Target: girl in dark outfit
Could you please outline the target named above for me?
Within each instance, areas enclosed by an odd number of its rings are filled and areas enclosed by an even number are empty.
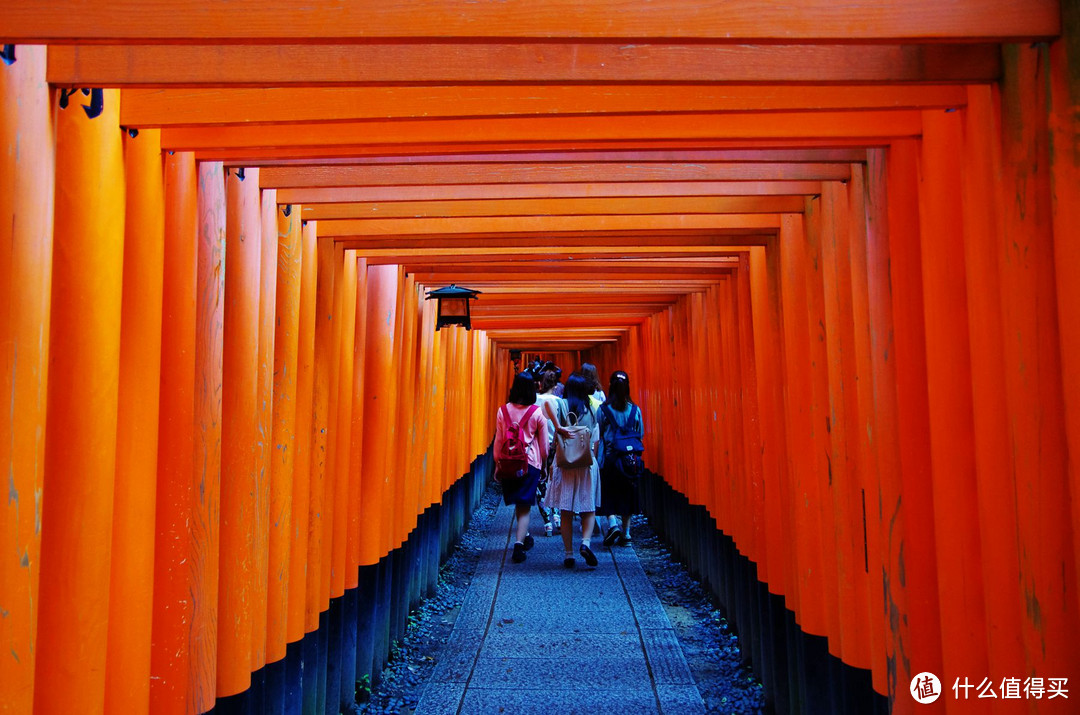
[[[601,442],[601,463],[600,467],[602,503],[596,514],[608,517],[608,527],[603,542],[606,547],[615,544],[625,545],[631,543],[630,528],[630,517],[639,511],[637,485],[616,469],[613,442],[618,433],[617,425],[623,426],[625,431],[639,435],[644,435],[643,422],[640,408],[631,401],[628,376],[626,372],[619,370],[611,375],[607,400],[597,413]],[[617,517],[622,517],[622,525],[618,522]],[[612,424],[611,415],[617,424]]]

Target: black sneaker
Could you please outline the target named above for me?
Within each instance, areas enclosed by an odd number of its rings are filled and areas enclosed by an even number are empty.
[[[576,564],[575,558],[571,556],[567,556],[563,562],[563,566],[568,569],[573,569]]]
[[[512,562],[519,563],[526,561],[526,547],[520,542],[514,543],[512,558]]]
[[[628,535],[623,535],[618,538],[617,543],[618,545],[623,546],[631,545],[633,543],[632,538]]]
[[[615,544],[618,539],[622,536],[622,532],[618,526],[615,526],[610,528],[604,537],[603,542],[603,546],[609,547]]]
[[[588,545],[582,544],[579,549],[579,553],[584,559],[587,565],[591,567],[596,567],[598,564],[598,560]]]
[[[526,551],[532,549],[534,545],[534,539],[532,535],[527,534],[524,538],[523,543],[524,548]]]

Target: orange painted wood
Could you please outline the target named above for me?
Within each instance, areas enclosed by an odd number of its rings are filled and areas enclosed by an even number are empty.
[[[35,660],[32,655],[37,632],[41,538],[36,526],[40,515],[44,470],[54,213],[55,155],[51,99],[45,81],[46,48],[18,46],[17,63],[0,70],[0,184],[6,188],[0,194],[0,365],[3,371],[0,390],[0,402],[13,407],[0,411],[0,433],[8,437],[0,441],[0,466],[9,478],[9,496],[0,509],[0,581],[4,584],[6,616],[0,622],[0,692],[4,692],[0,713],[29,713],[33,702]]]
[[[786,213],[802,211],[802,200],[797,196],[778,197],[714,198],[688,198],[573,199],[461,201],[325,204],[305,207],[304,219],[336,219],[450,217],[477,216],[580,215],[598,214],[603,215],[696,214],[727,213]]]
[[[77,101],[57,112],[55,230],[49,347],[49,370],[41,522],[50,526],[41,533],[39,613],[36,644],[34,712],[46,715],[77,709],[87,712],[101,712],[104,697],[116,451],[124,226],[124,175],[121,140],[118,128],[119,92],[105,91],[103,114],[90,120]],[[36,495],[24,494],[28,510]],[[93,381],[81,378],[92,373]]]
[[[286,644],[290,642],[288,629],[292,579],[292,544],[294,532],[294,499],[297,446],[298,359],[301,281],[301,231],[299,206],[287,207],[288,214],[274,206],[274,270],[276,279],[274,322],[270,453],[269,457],[270,497],[268,551],[268,576],[267,663],[274,663],[284,657]],[[268,219],[264,216],[264,233]]]
[[[674,184],[659,182],[607,183],[519,183],[500,185],[495,187],[483,185],[434,185],[297,189],[279,189],[279,199],[302,202],[313,211],[321,210],[316,204],[412,201],[454,201],[496,199],[570,199],[681,196],[794,196],[820,193],[820,182],[776,181],[749,182],[745,181],[721,182],[689,181]]]
[[[822,221],[821,252],[824,295],[829,417],[826,422],[827,437],[830,442],[828,482],[835,517],[829,529],[835,537],[838,631],[832,635],[839,642],[836,651],[848,665],[866,669],[870,668],[868,593],[869,568],[864,538],[863,493],[857,456],[858,404],[852,285],[848,195],[845,187],[831,183],[826,185],[821,198]]]
[[[325,599],[324,611],[328,606],[330,598],[336,597],[335,586],[344,578],[340,568],[335,569],[335,550],[345,545],[337,543],[338,523],[334,520],[340,517],[342,505],[338,490],[342,477],[337,468],[339,433],[337,428],[341,398],[340,390],[342,324],[345,261],[343,248],[333,245],[332,307],[330,311],[330,340],[328,357],[329,377],[326,436],[323,521],[324,525],[324,540],[322,568],[322,582]]]
[[[566,114],[640,114],[645,107],[650,114],[681,112],[789,111],[963,106],[966,98],[962,85],[791,86],[787,85],[572,85],[532,86],[459,84],[454,86],[418,87],[414,86],[337,88],[195,89],[124,89],[121,120],[124,125],[148,127],[244,124],[249,125],[312,121],[321,122],[367,119],[561,115]]]
[[[356,258],[356,297],[354,309],[355,319],[353,345],[353,379],[351,387],[352,417],[349,427],[351,434],[349,493],[350,512],[349,516],[345,589],[355,588],[358,584],[359,568],[361,562],[361,544],[362,526],[366,495],[363,490],[363,479],[361,471],[363,463],[363,439],[365,419],[364,381],[365,373],[367,325],[367,263],[365,258]]]
[[[1079,640],[1076,601],[1064,594],[1076,594],[1076,578],[1069,499],[1061,356],[1059,342],[1051,195],[1049,129],[1047,119],[1049,56],[1046,47],[1007,46],[1004,53],[1005,71],[1002,83],[1003,172],[999,185],[1003,232],[999,267],[1001,271],[1002,312],[1005,340],[1005,385],[1010,422],[1009,443],[1017,488],[1021,596],[1025,606],[1021,628],[1029,666],[1034,671],[1054,669],[1073,679],[1078,667],[1071,644]]]
[[[800,215],[784,215],[779,238],[781,274],[781,291],[786,388],[785,392],[791,497],[788,518],[792,519],[795,542],[795,568],[788,607],[796,612],[798,622],[804,631],[816,635],[826,635],[828,631],[823,579],[819,492],[814,471],[815,463],[805,456],[815,454],[812,419],[813,389],[809,360],[811,339],[805,314],[807,249],[804,223]]]
[[[773,214],[717,214],[713,215],[663,215],[643,217],[616,215],[580,217],[575,216],[464,218],[333,220],[320,222],[320,236],[332,237],[403,235],[502,234],[513,232],[527,232],[548,233],[596,230],[622,231],[661,230],[707,230],[738,229],[775,230],[778,222]]]
[[[261,176],[262,186],[273,188],[304,188],[401,185],[534,183],[728,181],[801,181],[846,180],[850,173],[847,165],[836,163],[704,162],[576,162],[554,163],[462,163],[457,164],[347,165],[265,168]]]
[[[361,524],[360,565],[373,565],[385,554],[383,541],[386,528],[390,525],[389,510],[374,505],[385,505],[389,492],[387,473],[387,440],[390,435],[389,422],[393,415],[390,396],[395,315],[397,300],[397,268],[393,266],[369,266],[367,270],[367,345],[364,370],[364,407],[365,423],[363,439],[363,460],[361,469],[364,516]]]
[[[970,497],[977,490],[967,293],[965,284],[956,276],[966,274],[963,235],[961,154],[949,149],[963,145],[963,115],[929,110],[924,114],[919,202],[929,405],[930,447],[942,641],[943,669],[947,672],[986,672],[988,668],[985,614],[977,500]]]
[[[198,237],[195,365],[195,428],[192,514],[190,524],[192,547],[189,563],[193,607],[190,642],[191,674],[188,693],[189,708],[202,713],[213,707],[217,693],[219,613],[221,488],[224,288],[226,237],[226,203],[225,180],[222,164],[202,162],[198,164]]]
[[[778,263],[775,242],[772,248],[756,247],[749,248],[749,276],[751,284],[751,310],[757,381],[763,486],[767,497],[765,503],[765,536],[764,551],[767,557],[761,576],[768,586],[769,592],[778,595],[786,593],[785,544],[793,543],[783,535],[790,525],[782,516],[781,507],[786,501],[780,486],[787,481],[783,474],[787,463],[782,384],[780,378],[781,345],[780,340]]]
[[[1061,344],[1062,376],[1067,446],[1069,455],[1080,455],[1080,316],[1077,311],[1080,304],[1080,278],[1076,273],[1080,260],[1077,243],[1069,239],[1073,227],[1080,223],[1080,159],[1075,152],[1061,151],[1051,155],[1052,216],[1054,235],[1054,257],[1058,304],[1059,339]],[[1080,99],[1077,87],[1080,82],[1076,59],[1080,54],[1078,44],[1078,9],[1075,4],[1064,3],[1062,9],[1065,35],[1050,46],[1050,105],[1049,127],[1052,146],[1058,147],[1076,147],[1080,142],[1080,131],[1075,120]],[[1080,522],[1080,464],[1074,456],[1067,464],[1070,494],[1073,508],[1073,549],[1077,562],[1076,569],[1080,573],[1080,528],[1074,526]]]
[[[187,715],[190,668],[190,628],[194,605],[190,597],[192,541],[189,529],[194,499],[195,379],[198,224],[196,161],[191,153],[165,154],[164,254],[162,288],[162,320],[159,421],[155,523],[152,636],[150,683],[150,710],[165,715]]]
[[[178,150],[197,149],[208,150],[266,146],[314,147],[359,144],[405,145],[417,142],[463,142],[535,141],[537,135],[553,141],[688,139],[778,139],[811,138],[880,140],[884,138],[914,136],[920,132],[918,113],[912,110],[879,111],[703,114],[644,115],[611,117],[599,116],[574,116],[551,118],[446,119],[434,120],[321,123],[241,127],[191,128],[169,128],[162,131],[163,146]]]
[[[971,39],[1054,36],[1061,30],[1057,4],[1048,0],[959,2],[943,6],[920,0],[840,7],[825,0],[805,0],[796,8],[737,0],[720,7],[705,6],[688,0],[667,0],[641,7],[616,0],[600,0],[584,6],[569,0],[550,0],[540,6],[512,4],[465,6],[454,0],[373,3],[360,8],[319,0],[303,6],[253,1],[199,3],[177,0],[154,10],[131,0],[90,6],[70,0],[44,0],[31,7],[15,7],[0,26],[0,35],[24,42],[83,38],[97,41],[190,40],[276,40],[287,37],[317,40],[414,37],[439,38],[469,37],[614,38],[723,38],[734,44],[761,39],[844,40],[935,39],[952,36]]]
[[[255,463],[256,503],[254,526],[254,597],[252,607],[252,672],[268,663],[268,628],[270,555],[269,543],[272,520],[271,512],[272,486],[271,464],[272,444],[274,351],[278,245],[278,236],[276,192],[272,190],[260,191],[260,272],[258,322],[258,369],[257,374]],[[284,641],[282,637],[281,646],[284,656]],[[280,625],[284,628],[284,619]]]
[[[741,44],[650,42],[559,42],[408,43],[388,41],[375,44],[169,44],[53,46],[48,58],[48,82],[62,86],[216,87],[353,86],[366,84],[416,82],[453,85],[486,82],[752,82],[756,83],[907,82],[992,82],[1000,76],[1000,54],[995,44]]]
[[[870,271],[868,242],[871,228],[870,195],[866,166],[853,167],[852,179],[847,188],[848,202],[848,241],[847,248],[851,279],[852,348],[856,381],[855,385],[856,403],[850,429],[849,449],[853,451],[853,458],[859,492],[854,512],[857,521],[861,511],[861,527],[866,584],[861,593],[862,602],[855,601],[850,607],[858,612],[856,618],[866,623],[867,632],[861,636],[865,639],[874,690],[883,695],[888,695],[887,659],[885,641],[886,626],[884,584],[879,576],[885,573],[885,559],[881,539],[881,515],[882,493],[877,462],[878,416],[875,412],[871,307],[870,302]],[[845,258],[840,254],[837,259],[841,261]]]
[[[124,158],[126,198],[116,470],[114,499],[105,708],[108,712],[149,713],[149,702],[153,591],[155,516],[162,333],[162,303],[164,251],[164,177],[158,130],[146,130],[134,137],[124,136]]]
[[[350,521],[356,510],[356,503],[350,500],[350,494],[353,490],[351,483],[359,466],[351,464],[352,444],[352,414],[354,406],[353,396],[356,306],[357,286],[355,252],[343,252],[343,284],[341,292],[341,307],[338,312],[340,324],[338,394],[338,415],[335,427],[336,435],[334,534],[333,543],[331,597],[337,597],[343,594],[352,569],[348,566],[347,547]]]
[[[291,539],[289,593],[288,642],[294,643],[318,628],[317,610],[313,616],[307,606],[309,597],[308,569],[311,502],[313,386],[314,382],[314,341],[316,317],[317,251],[317,222],[312,221],[300,224],[300,273],[296,393],[296,451],[294,457],[293,496],[293,525]]]
[[[1001,275],[999,266],[1002,237],[999,197],[994,178],[1001,173],[1000,94],[988,87],[969,87],[969,106],[965,112],[963,192],[964,254],[969,322],[972,396],[973,402],[976,491],[979,521],[978,534],[981,544],[982,591],[985,595],[987,653],[989,672],[1022,672],[1026,668],[1021,623],[1024,606],[1021,600],[1017,520],[1017,484],[1010,465],[1007,398],[1004,380],[1005,366],[1004,327],[1002,319]]]
[[[261,204],[256,169],[240,177],[237,169],[226,172],[226,225],[223,375],[222,380],[220,582],[218,618],[218,697],[234,695],[249,688],[251,670],[254,590],[257,586],[254,565],[257,478],[256,473],[257,426],[259,298],[261,259]]]
[[[925,670],[936,673],[942,670],[940,610],[938,604],[936,544],[930,449],[923,298],[918,217],[918,147],[916,142],[903,141],[891,145],[888,154],[888,279],[883,275],[878,279],[886,281],[892,300],[893,360],[896,364],[897,426],[899,443],[900,491],[882,518],[884,524],[891,524],[898,518],[896,512],[902,510],[904,530],[891,536],[897,560],[889,577],[899,580],[895,586],[906,591],[906,611],[895,614],[907,628],[906,639],[897,643],[896,683],[897,700],[906,698],[911,676]]]
[[[323,568],[323,559],[329,562],[332,539],[332,515],[328,520],[327,489],[327,458],[331,376],[333,353],[334,264],[334,244],[321,238],[317,246],[317,275],[315,299],[313,386],[311,409],[310,472],[306,610],[309,632],[318,627],[319,613],[324,610],[329,598],[329,570]]]
[[[398,374],[397,435],[396,479],[401,485],[401,496],[396,541],[403,542],[415,526],[419,503],[417,492],[419,482],[416,471],[415,426],[417,416],[414,410],[416,382],[417,318],[417,292],[414,275],[404,278],[400,295],[399,319],[401,323],[401,340],[397,361]],[[456,449],[458,441],[451,435],[446,435],[449,439],[448,449]]]

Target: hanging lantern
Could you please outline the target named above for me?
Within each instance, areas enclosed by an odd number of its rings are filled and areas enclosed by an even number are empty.
[[[432,290],[427,293],[427,299],[438,299],[436,331],[447,325],[461,325],[467,330],[471,329],[469,301],[475,299],[480,291],[464,288],[452,284],[448,287]]]

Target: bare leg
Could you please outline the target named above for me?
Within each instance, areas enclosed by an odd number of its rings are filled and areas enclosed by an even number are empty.
[[[595,524],[595,512],[584,512],[581,514],[582,528],[582,536],[584,541],[588,542],[591,538]]]
[[[568,510],[561,510],[561,516],[564,523],[570,526],[561,529],[561,535],[564,547],[564,551],[568,555],[572,553],[572,534],[573,512]]]
[[[630,523],[632,514],[627,514],[622,517],[622,530],[623,534],[622,538],[622,542],[626,542],[631,540],[630,529]]]
[[[530,517],[531,506],[518,504],[516,507],[517,522],[516,539],[519,542],[523,542],[525,537],[528,533],[528,529]]]

